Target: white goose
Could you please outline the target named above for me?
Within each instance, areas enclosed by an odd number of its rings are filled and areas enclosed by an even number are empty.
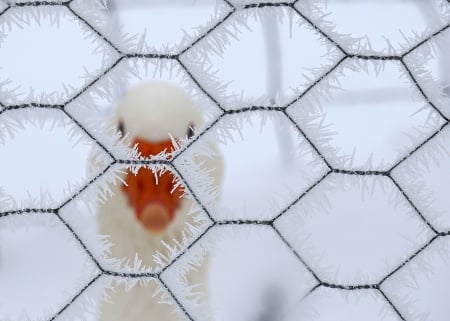
[[[133,262],[136,254],[144,266],[157,267],[153,255],[158,251],[164,252],[165,248],[162,241],[171,244],[173,239],[181,241],[182,232],[188,223],[196,224],[188,213],[192,205],[189,199],[180,197],[183,191],[179,188],[173,191],[173,176],[168,171],[159,178],[159,184],[155,183],[154,174],[148,169],[141,168],[137,174],[128,173],[124,178],[128,185],[112,186],[115,195],[98,209],[98,226],[100,235],[109,235],[112,243],[111,256],[115,258],[125,258]],[[128,133],[132,144],[138,144],[138,148],[144,157],[157,154],[165,149],[170,152],[172,146],[171,137],[180,138],[193,135],[192,128],[200,126],[203,121],[201,112],[186,93],[177,87],[166,83],[157,82],[153,83],[143,83],[129,90],[119,104],[115,118],[120,131]],[[109,302],[102,303],[100,310],[99,321],[165,321],[178,320],[171,305],[158,303],[157,297],[152,297],[158,288],[157,282],[151,282],[145,287],[138,284],[127,292],[122,284],[107,293],[110,298]],[[200,159],[211,172],[213,181],[218,185],[221,179],[222,161],[220,157],[210,158]],[[191,276],[190,282],[203,284],[204,290],[207,281],[208,269],[206,263],[203,268]]]

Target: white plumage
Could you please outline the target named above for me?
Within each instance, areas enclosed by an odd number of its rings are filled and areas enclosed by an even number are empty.
[[[114,196],[98,208],[98,226],[100,234],[109,236],[112,243],[111,257],[120,259],[124,258],[134,262],[136,255],[142,261],[142,265],[154,268],[158,266],[154,259],[156,251],[167,252],[163,242],[173,244],[174,240],[181,242],[183,231],[187,224],[196,225],[194,217],[188,214],[192,206],[191,200],[183,197],[176,207],[173,220],[168,222],[166,216],[171,213],[163,200],[155,202],[151,200],[139,203],[128,191],[133,189],[130,185],[127,189],[122,185],[111,186]],[[184,138],[192,126],[199,127],[203,122],[201,110],[196,107],[188,95],[177,87],[166,83],[143,83],[128,91],[119,104],[114,120],[123,131],[129,134],[130,142],[137,140],[142,148],[152,146],[164,146],[163,142],[170,142],[170,137]],[[156,281],[151,280],[146,287],[138,284],[127,292],[124,285],[119,285],[108,292],[109,302],[102,303],[99,321],[164,321],[177,320],[173,305],[157,303],[158,297],[152,297],[159,287]],[[204,166],[209,170],[215,183],[219,185],[222,169],[221,157],[198,157],[195,162],[204,162]],[[203,267],[190,276],[190,283],[199,283],[206,287],[208,268],[206,262]],[[136,180],[129,172],[123,179]],[[134,193],[139,193],[140,189],[136,186]],[[160,187],[152,186],[153,190]]]

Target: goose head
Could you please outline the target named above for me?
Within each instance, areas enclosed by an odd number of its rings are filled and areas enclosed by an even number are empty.
[[[118,129],[123,135],[127,134],[132,146],[136,146],[142,156],[149,157],[156,155],[164,151],[168,153],[175,151],[171,140],[194,136],[193,128],[202,124],[202,115],[189,96],[181,89],[171,84],[160,82],[146,82],[131,88],[124,96],[118,106],[116,113],[116,120]],[[133,212],[136,219],[144,229],[153,234],[163,233],[174,219],[180,206],[183,189],[175,186],[175,177],[168,171],[158,175],[157,180],[153,171],[147,168],[140,168],[136,175],[131,172],[128,172],[121,190],[124,194],[130,208]]]

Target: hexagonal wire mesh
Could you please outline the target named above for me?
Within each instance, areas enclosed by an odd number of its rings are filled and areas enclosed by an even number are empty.
[[[49,28],[36,37],[37,49],[47,37],[63,51],[46,53],[55,64],[51,70],[40,64],[41,54],[35,49],[22,67],[11,61],[2,65],[0,107],[1,142],[28,143],[19,131],[39,124],[41,129],[63,124],[65,141],[87,141],[97,152],[95,174],[67,173],[64,166],[70,160],[59,154],[52,155],[52,174],[29,166],[27,153],[23,153],[24,164],[14,164],[19,154],[5,147],[3,151],[13,163],[2,163],[2,170],[22,169],[22,190],[31,169],[44,172],[40,179],[54,182],[63,175],[72,183],[58,196],[65,184],[55,183],[45,191],[31,190],[32,196],[19,196],[20,190],[1,197],[0,241],[13,242],[41,269],[50,270],[43,262],[72,250],[72,260],[52,264],[51,275],[35,274],[25,261],[10,265],[3,259],[0,263],[0,278],[2,285],[0,315],[4,320],[27,319],[26,315],[8,307],[20,300],[33,302],[51,282],[64,285],[66,293],[55,301],[38,303],[50,307],[35,319],[87,318],[77,306],[89,307],[103,278],[114,277],[127,280],[125,285],[138,287],[153,282],[158,296],[177,305],[180,319],[204,320],[182,285],[186,269],[201,251],[202,241],[236,238],[237,244],[254,243],[254,249],[264,247],[260,256],[281,254],[296,268],[284,271],[282,265],[276,266],[276,273],[289,273],[289,279],[303,284],[301,289],[294,289],[302,299],[293,303],[288,320],[330,320],[336,317],[374,320],[378,317],[369,311],[382,311],[389,320],[421,320],[428,313],[432,320],[447,320],[449,314],[439,314],[443,307],[419,293],[437,291],[436,301],[448,294],[448,262],[450,226],[448,205],[442,175],[449,174],[443,163],[450,156],[448,120],[449,84],[431,65],[430,57],[439,57],[449,41],[450,7],[446,1],[410,2],[434,18],[424,25],[415,20],[419,29],[403,34],[405,20],[398,19],[398,10],[371,12],[369,3],[352,3],[356,14],[369,20],[358,29],[347,20],[339,1],[298,1],[287,2],[215,1],[209,17],[186,34],[175,33],[172,45],[145,33],[136,36],[119,31],[106,20],[104,4],[72,0],[0,3],[2,61],[22,53],[24,44],[15,40],[34,28]],[[180,244],[168,244],[168,251],[151,258],[158,262],[155,267],[142,268],[139,262],[110,262],[98,245],[89,222],[89,194],[104,193],[99,198],[109,198],[108,186],[123,168],[148,166],[155,170],[169,170],[180,180],[195,204],[201,221]],[[141,158],[116,138],[103,134],[109,129],[99,124],[127,85],[148,78],[164,79],[169,73],[204,106],[206,122],[196,137],[181,144],[173,158]],[[242,180],[237,192],[244,201],[232,207],[236,199],[224,189],[222,206],[214,206],[208,188],[192,167],[193,151],[202,149],[207,138],[232,146],[223,151],[239,161],[229,167],[231,181]],[[270,64],[289,76],[282,91],[276,74],[266,75],[272,81],[268,90],[258,74],[257,51],[232,49],[255,36],[250,31],[265,25],[279,24],[282,45],[292,48],[282,53],[269,53]],[[241,129],[256,123],[262,128],[270,122],[282,137],[283,162],[258,168],[251,157],[270,158],[272,151],[258,153],[265,148],[258,143],[260,133]],[[14,229],[32,222],[39,228],[20,244],[14,237]],[[6,277],[10,266],[19,267],[22,288]],[[388,104],[370,92],[388,86]],[[265,175],[273,190],[257,192],[261,175]],[[351,101],[367,108],[357,110],[338,94],[346,90]],[[395,37],[383,37],[395,27],[401,28],[397,43],[391,43]],[[229,267],[236,283],[245,267]],[[43,136],[38,138],[60,151],[59,142]],[[363,28],[382,19],[387,22],[375,30]],[[231,137],[240,135],[252,142],[240,145]],[[265,306],[283,305],[271,294]],[[90,51],[72,55],[89,40]],[[2,246],[2,257],[13,257],[9,246]],[[267,278],[273,271],[260,269],[259,278]],[[307,51],[295,47],[301,40],[308,44]],[[221,59],[234,61],[215,70]],[[281,66],[276,61],[280,54],[287,65]],[[439,276],[431,281],[427,269]],[[273,316],[262,315],[259,320],[272,320]],[[266,234],[266,243],[254,236]],[[57,288],[49,288],[47,293],[59,293]],[[228,307],[237,307],[237,301],[231,300]],[[34,282],[34,289],[26,287],[27,282]],[[68,75],[79,75],[74,83]],[[253,89],[241,90],[253,82]],[[288,171],[275,172],[283,165]],[[66,247],[54,247],[60,241]],[[247,156],[251,163],[242,165]]]

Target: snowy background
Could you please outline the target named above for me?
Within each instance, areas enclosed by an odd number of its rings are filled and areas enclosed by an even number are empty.
[[[95,265],[105,254],[97,237],[91,199],[125,165],[117,160],[130,159],[129,151],[107,134],[107,120],[117,102],[130,85],[149,79],[164,79],[185,88],[205,112],[205,123],[199,139],[189,143],[175,165],[214,220],[199,241],[200,233],[191,239],[192,248],[178,250],[174,256],[184,253],[160,275],[185,310],[187,319],[202,320],[203,315],[176,280],[202,243],[212,243],[210,290],[214,320],[247,321],[304,320],[339,321],[368,320],[447,321],[450,317],[447,299],[450,294],[450,214],[448,196],[450,178],[450,94],[449,31],[450,5],[447,1],[427,0],[358,1],[330,0],[255,3],[248,1],[134,1],[117,3],[107,11],[100,2],[78,1],[38,3],[23,1],[8,4],[0,3],[0,320],[95,320],[96,303],[110,275],[104,273]],[[197,185],[182,160],[198,149],[212,136],[224,157],[225,173],[218,204],[211,204],[204,186]],[[86,170],[92,149],[100,150],[105,171],[94,175]],[[130,265],[126,272],[141,272]],[[271,309],[273,316],[262,316]]]

